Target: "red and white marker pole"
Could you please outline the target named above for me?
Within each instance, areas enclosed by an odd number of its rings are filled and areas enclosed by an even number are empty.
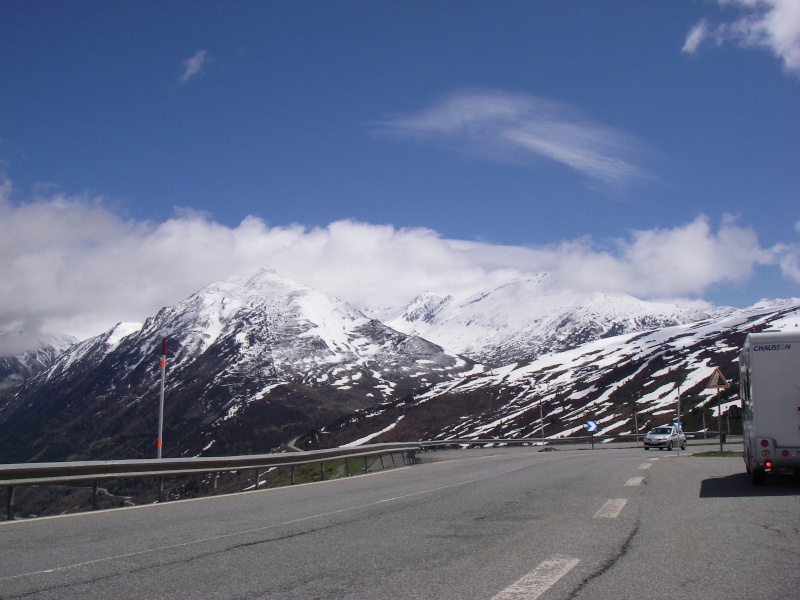
[[[162,455],[162,444],[163,424],[164,402],[165,373],[166,359],[166,352],[167,338],[163,338],[162,345],[162,355],[160,364],[161,372],[160,398],[158,430],[157,445],[157,458],[160,459]]]

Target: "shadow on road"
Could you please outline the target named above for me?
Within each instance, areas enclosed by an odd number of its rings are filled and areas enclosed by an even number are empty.
[[[800,477],[789,475],[771,475],[767,476],[765,485],[756,486],[751,483],[749,475],[744,472],[721,477],[702,480],[699,497],[704,498],[742,497],[783,496],[800,495]]]

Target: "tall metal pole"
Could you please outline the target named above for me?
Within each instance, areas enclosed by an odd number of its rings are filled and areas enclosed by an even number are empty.
[[[716,396],[717,401],[718,423],[718,430],[719,440],[720,452],[723,452],[723,434],[721,426],[721,407],[719,395],[719,387],[717,387]]]
[[[636,397],[633,400],[633,408],[635,427],[635,440],[637,448],[639,443],[638,435],[639,431],[638,426],[638,421],[637,406]]]
[[[677,423],[679,431],[682,432],[681,413],[681,398],[680,385],[676,383],[677,391]],[[680,455],[681,448],[679,442],[678,449],[678,455]]]
[[[540,420],[541,432],[542,446],[546,445],[545,444],[544,424],[543,421],[543,401],[540,401]]]
[[[164,404],[165,373],[166,359],[166,352],[167,338],[163,338],[162,345],[162,356],[160,364],[161,372],[160,395],[158,430],[157,445],[157,457],[159,460],[162,456],[162,444]]]

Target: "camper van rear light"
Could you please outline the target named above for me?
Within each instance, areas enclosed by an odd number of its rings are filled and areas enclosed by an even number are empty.
[[[771,469],[773,465],[772,461],[768,460],[766,461],[765,461],[764,465],[766,469]]]
[[[769,445],[769,441],[765,439],[763,439],[760,441],[760,445],[763,447],[767,447]]]
[[[770,454],[769,450],[766,450],[762,451],[762,456],[765,457],[769,457],[770,455]]]
[[[782,455],[784,457],[788,457],[790,454],[791,453],[787,450],[783,450]]]

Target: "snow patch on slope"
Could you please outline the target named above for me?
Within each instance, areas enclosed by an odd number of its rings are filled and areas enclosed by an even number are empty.
[[[497,365],[534,358],[538,356],[579,346],[594,339],[694,322],[709,317],[705,313],[672,304],[646,302],[624,294],[578,292],[562,287],[552,275],[544,273],[533,277],[512,280],[504,284],[460,300],[428,293],[417,297],[401,311],[384,311],[381,315],[391,327],[409,334],[417,335],[477,361]]]
[[[369,443],[373,439],[395,428],[398,423],[405,417],[402,414],[396,421],[381,430],[344,445],[342,447],[344,448],[355,447],[363,445]]]

